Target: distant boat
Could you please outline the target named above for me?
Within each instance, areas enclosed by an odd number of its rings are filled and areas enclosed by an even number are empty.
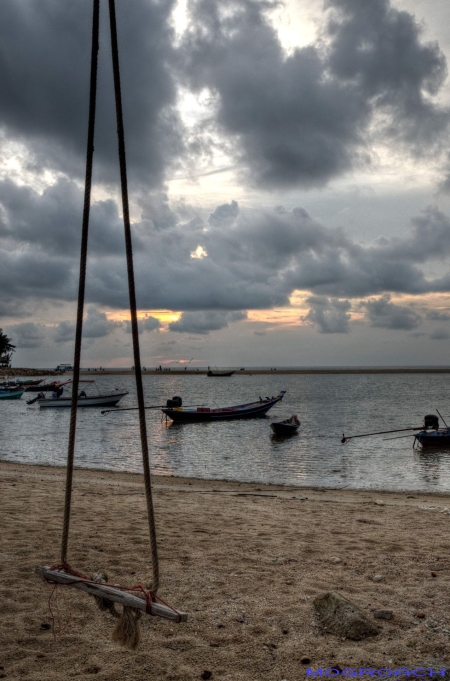
[[[190,408],[182,408],[182,406],[169,406],[161,411],[176,422],[196,422],[205,421],[228,420],[264,416],[274,405],[282,400],[286,391],[280,391],[279,395],[271,398],[267,397],[256,402],[220,408],[198,407],[194,409]],[[168,400],[169,404],[174,401]]]
[[[209,377],[228,377],[232,376],[235,372],[236,371],[224,372],[214,372],[210,370],[208,370],[207,375]]]
[[[280,422],[275,422],[271,423],[271,428],[273,432],[277,435],[292,435],[298,432],[300,426],[300,422],[297,415],[293,415],[288,419],[286,419]]]

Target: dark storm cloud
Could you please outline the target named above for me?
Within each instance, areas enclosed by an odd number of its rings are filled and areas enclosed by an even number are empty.
[[[169,324],[169,330],[174,332],[185,333],[194,333],[202,335],[206,335],[213,331],[220,330],[228,327],[229,322],[241,321],[246,318],[246,314],[241,312],[227,312],[212,310],[192,312],[184,312],[178,321]]]
[[[111,320],[108,320],[106,313],[100,311],[93,306],[88,306],[83,324],[82,334],[84,339],[94,339],[109,336],[115,330],[123,327],[123,323]],[[59,343],[62,342],[74,341],[75,335],[75,322],[63,321],[58,324],[54,332],[54,340]]]
[[[30,152],[30,165],[35,169],[52,168],[83,177],[87,130],[92,12],[92,2],[88,0],[66,3],[55,0],[3,0],[0,4],[0,128],[4,128],[8,138],[25,142]],[[173,0],[159,3],[146,0],[124,0],[117,4],[117,15],[128,161],[131,180],[155,185],[160,182],[167,166],[180,150],[179,122],[173,109],[176,93],[169,66],[173,54],[171,29],[168,22],[173,6]],[[95,146],[95,179],[118,181],[117,148],[107,3],[101,3],[101,33],[99,59],[98,101]]]
[[[55,184],[48,187],[40,194],[27,185],[19,186],[8,179],[0,183],[0,237],[37,247],[47,254],[58,254],[72,256],[78,255],[80,250],[83,199],[84,193],[76,183],[65,178],[60,178]],[[117,205],[113,200],[96,201],[91,207],[89,233],[89,252],[101,254],[124,253],[125,249],[123,231],[123,223],[118,213]],[[139,237],[135,237],[135,246],[140,247]]]
[[[441,321],[445,322],[450,321],[450,313],[443,312],[439,310],[432,310],[426,313],[426,319],[433,321]]]
[[[150,315],[145,315],[144,318],[140,318],[138,321],[138,329],[139,333],[143,333],[145,331],[153,331],[161,328],[161,324],[158,319]],[[128,319],[125,323],[126,333],[132,333],[131,323]]]
[[[388,135],[403,139],[417,151],[423,151],[423,145],[437,142],[440,134],[448,127],[449,111],[438,108],[429,98],[437,94],[447,75],[446,60],[437,42],[421,43],[422,28],[410,13],[396,10],[388,0],[372,0],[366,3],[355,0],[326,0],[325,6],[333,10],[328,29],[331,39],[328,62],[331,74],[345,82],[352,83],[376,109],[383,110],[392,116],[387,128]]]
[[[386,294],[377,299],[370,299],[360,306],[366,311],[366,316],[372,326],[390,329],[397,329],[410,330],[420,325],[423,319],[416,311],[409,307],[400,306],[390,302],[390,295]]]
[[[435,340],[448,340],[450,337],[450,333],[448,330],[444,329],[436,329],[436,330],[432,332],[429,336],[430,339]]]
[[[42,346],[45,344],[46,336],[46,328],[44,325],[31,322],[24,322],[7,327],[8,334],[10,335],[14,345],[18,348],[37,348]]]
[[[356,243],[341,230],[326,228],[300,207],[289,211],[280,206],[274,209],[241,210],[236,202],[219,205],[206,221],[185,206],[173,211],[164,196],[147,198],[142,210],[146,217],[133,224],[133,232],[137,299],[140,310],[166,309],[199,314],[182,318],[172,329],[196,331],[196,323],[206,330],[209,324],[230,321],[227,312],[254,309],[267,309],[288,304],[294,290],[306,291],[333,301],[395,293],[419,294],[450,291],[450,272],[446,266],[450,256],[450,218],[435,208],[429,208],[412,220],[411,231],[401,238],[381,237],[371,244]],[[4,301],[17,300],[17,308],[25,311],[41,297],[70,302],[77,297],[79,230],[73,217],[78,190],[65,180],[38,195],[23,187],[13,189],[4,200],[5,214],[0,240],[0,285]],[[126,310],[129,304],[128,287],[121,229],[116,206],[112,201],[94,203],[87,277],[86,304]],[[309,319],[327,333],[333,329],[346,330],[347,311],[333,302],[321,303],[318,297],[312,305]],[[381,299],[386,314],[377,316],[377,325],[411,329],[415,314],[405,307],[403,326],[394,315],[399,311],[389,300]],[[203,326],[205,311],[217,311],[221,316]],[[158,327],[151,317],[141,323],[143,331]],[[56,335],[62,342],[68,335],[68,327],[62,324]],[[433,277],[431,264],[439,260],[441,275]],[[375,322],[375,308],[369,306],[366,310],[371,322]],[[93,316],[88,315],[85,328],[95,327]],[[33,233],[32,224],[40,224],[42,228]],[[195,257],[201,247],[204,257]],[[64,233],[72,245],[64,244]],[[107,323],[104,318],[97,320],[100,325]]]
[[[182,47],[183,72],[187,72],[191,88],[198,91],[208,87],[216,97],[215,124],[235,141],[237,154],[249,170],[248,179],[263,186],[319,186],[370,157],[369,126],[381,113],[384,119],[383,134],[401,141],[413,151],[423,153],[439,142],[449,123],[449,112],[432,101],[446,77],[446,60],[436,43],[421,43],[421,29],[412,15],[394,9],[388,0],[328,0],[331,17],[321,43],[297,49],[286,58],[275,31],[263,15],[270,3],[255,1],[196,0],[191,3],[192,13],[190,28]]]
[[[320,333],[348,333],[350,329],[350,321],[351,317],[349,311],[351,308],[351,304],[348,300],[330,299],[325,296],[311,296],[306,301],[311,306],[307,314],[301,319],[310,323],[316,325]]]

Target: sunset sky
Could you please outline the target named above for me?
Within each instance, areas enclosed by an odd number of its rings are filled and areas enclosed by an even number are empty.
[[[447,63],[450,56],[450,3],[446,0],[222,0],[116,0],[142,363],[147,366],[183,364],[192,359],[190,366],[369,366],[450,364],[450,95]],[[0,326],[17,346],[13,365],[47,367],[72,360],[85,168],[92,12],[92,0],[0,0]],[[132,366],[132,355],[118,163],[107,1],[102,0],[97,116],[83,351],[83,366]]]

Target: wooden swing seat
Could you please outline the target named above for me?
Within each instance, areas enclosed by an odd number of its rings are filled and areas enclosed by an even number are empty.
[[[141,610],[147,613],[147,601],[144,599],[121,590],[110,586],[92,582],[71,574],[57,570],[52,570],[46,566],[39,566],[35,568],[35,573],[43,576],[46,580],[70,586],[95,596],[103,597],[129,607]],[[154,616],[159,616],[173,621],[179,623],[187,621],[187,614],[182,612],[177,611],[161,603],[155,602],[151,602],[150,607],[150,614]]]

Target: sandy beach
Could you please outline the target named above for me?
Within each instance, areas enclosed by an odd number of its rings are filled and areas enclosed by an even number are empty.
[[[50,587],[34,574],[34,567],[59,562],[65,473],[63,469],[2,463],[0,469],[2,509],[1,538],[1,571],[0,678],[39,681],[100,678],[114,681],[154,679],[188,680],[204,678],[244,681],[304,679],[307,667],[415,667],[432,658],[446,659],[450,630],[449,599],[450,566],[448,556],[449,498],[443,495],[317,490],[167,477],[153,477],[162,579],[159,595],[171,604],[189,614],[188,623],[178,625],[158,618],[142,617],[142,643],[137,653],[124,649],[110,640],[114,618],[99,612],[89,595],[60,588],[57,603],[64,632],[53,638],[49,605]],[[69,563],[86,574],[104,569],[112,582],[130,585],[149,582],[149,550],[142,476],[77,469],[75,477]],[[375,608],[393,610],[392,621],[375,620],[382,628],[380,635],[359,642],[343,640],[318,628],[312,602],[319,593],[336,590],[372,616]]]

